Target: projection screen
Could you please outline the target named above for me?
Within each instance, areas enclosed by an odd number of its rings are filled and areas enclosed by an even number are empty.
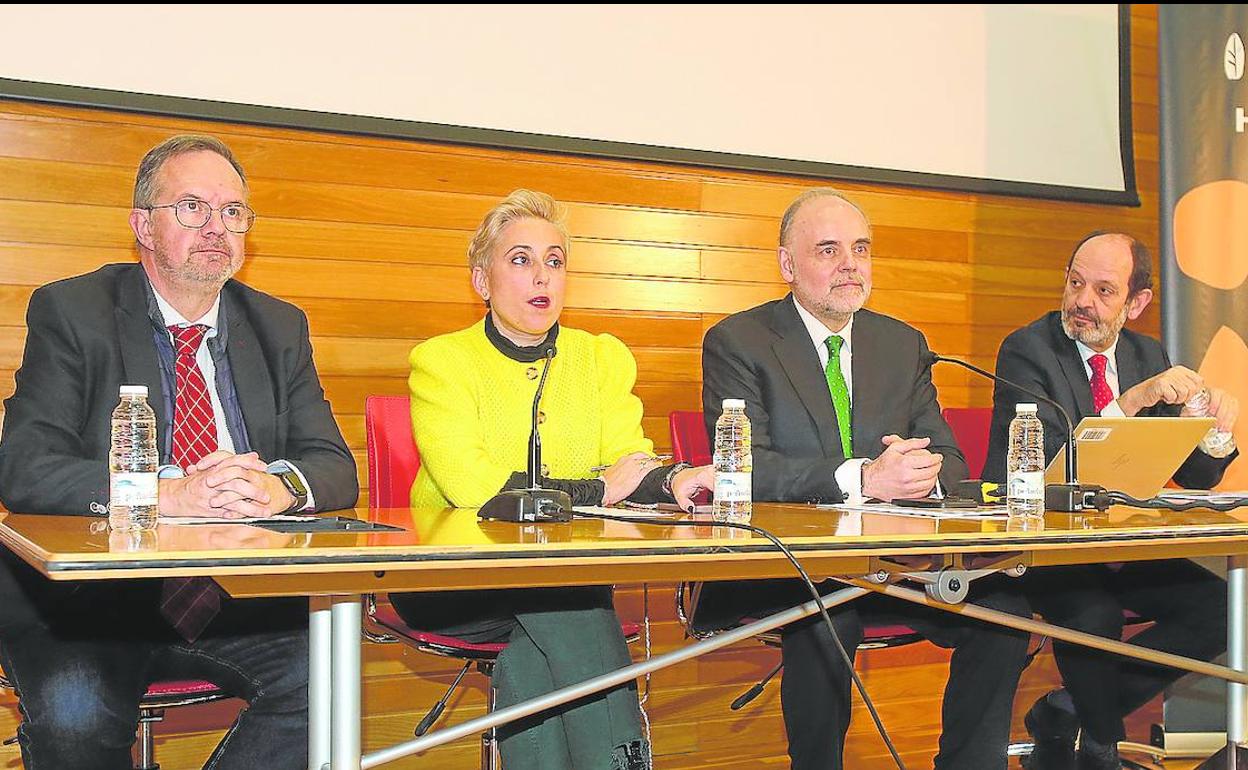
[[[1076,200],[1136,204],[1130,121],[1129,38],[1125,5],[926,5],[892,6],[722,5],[455,6],[199,5],[4,6],[0,11],[0,96],[233,121],[870,181]]]

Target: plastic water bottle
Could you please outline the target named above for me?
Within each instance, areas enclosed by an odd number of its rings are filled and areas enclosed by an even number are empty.
[[[1020,403],[1016,405],[1016,416],[1011,422],[1009,430],[1009,446],[1007,454],[1007,509],[1010,517],[1042,517],[1044,512],[1044,453],[1043,426],[1038,417],[1036,404]]]
[[[1207,454],[1214,458],[1225,458],[1235,451],[1236,446],[1233,434],[1229,432],[1218,431],[1216,426],[1210,429],[1202,441],[1202,447]],[[1212,416],[1210,408],[1211,404],[1210,394],[1207,388],[1203,388],[1186,403],[1185,410],[1189,416],[1197,417]]]
[[[158,485],[157,474],[159,461],[156,440],[156,423],[154,413],[147,402],[147,386],[121,385],[120,390],[120,402],[112,414],[111,445],[109,456],[110,482],[109,525],[113,531],[124,532],[154,529],[158,514]]]
[[[715,521],[748,522],[752,507],[752,459],[751,428],[749,420],[745,413],[745,401],[740,399],[723,399],[722,412],[716,424],[713,460],[715,475],[715,485],[712,509],[712,517]]]

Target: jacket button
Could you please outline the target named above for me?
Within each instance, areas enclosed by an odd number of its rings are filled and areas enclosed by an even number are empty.
[[[533,380],[537,378],[539,374],[539,370],[535,367],[529,367],[526,371],[526,377],[531,380]]]

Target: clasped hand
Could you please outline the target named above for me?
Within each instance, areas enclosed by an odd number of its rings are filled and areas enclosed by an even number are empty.
[[[186,469],[185,478],[159,480],[159,513],[164,516],[212,516],[228,518],[266,517],[287,510],[295,500],[280,479],[267,472],[267,466],[255,452],[238,454],[217,450]]]
[[[927,449],[931,441],[929,437],[904,439],[893,433],[882,438],[885,449],[881,455],[863,468],[862,483],[862,492],[864,496],[883,500],[920,498],[929,495],[936,486],[944,457]]]

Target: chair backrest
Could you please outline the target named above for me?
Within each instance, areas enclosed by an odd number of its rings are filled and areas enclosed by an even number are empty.
[[[988,450],[992,408],[946,408],[942,410],[942,415],[951,428],[955,439],[967,462],[969,478],[981,478]]]
[[[708,465],[712,460],[709,440],[705,428],[703,411],[678,411],[670,412],[669,421],[674,460],[678,462],[686,462],[696,466]]]
[[[405,508],[409,506],[411,487],[420,466],[420,456],[414,440],[411,421],[410,400],[409,396],[385,396],[373,395],[366,398],[365,413],[370,508]]]

